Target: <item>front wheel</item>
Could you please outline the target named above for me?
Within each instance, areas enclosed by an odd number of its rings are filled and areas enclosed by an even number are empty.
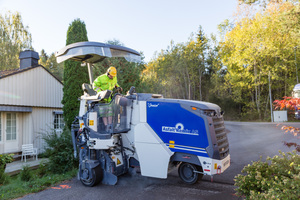
[[[202,172],[202,168],[203,167],[199,166],[189,163],[188,163],[182,162],[184,163],[181,163],[178,169],[179,176],[181,179],[183,181],[188,184],[193,184],[197,182],[197,181],[203,177],[203,174],[200,174],[194,171],[197,171]]]
[[[90,170],[86,168],[82,170],[80,170],[80,181],[81,181],[83,185],[91,187],[98,184],[103,178],[103,171],[101,167],[99,166],[96,167],[91,169]]]

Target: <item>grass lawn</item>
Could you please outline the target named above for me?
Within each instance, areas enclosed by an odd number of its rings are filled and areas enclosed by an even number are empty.
[[[24,173],[22,178],[22,173],[10,177],[10,176],[6,175],[7,181],[2,185],[0,185],[0,199],[12,199],[16,198],[21,197],[27,194],[34,193],[38,192],[65,180],[69,180],[74,177],[77,173],[77,169],[74,169],[64,174],[56,174],[44,173],[44,175],[43,176],[39,170],[31,170],[28,172],[32,175],[25,175],[25,179],[26,177],[31,177],[29,181],[24,181],[24,175]]]

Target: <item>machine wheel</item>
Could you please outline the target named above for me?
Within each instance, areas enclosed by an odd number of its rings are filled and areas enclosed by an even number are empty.
[[[91,175],[90,172],[88,169],[80,170],[80,181],[81,181],[83,185],[91,187],[98,184],[103,178],[103,171],[101,167],[100,166],[94,167],[96,168],[91,169]]]
[[[200,174],[193,171],[198,171],[202,172],[202,167],[200,166],[195,165],[190,163],[186,163],[184,162],[182,163],[181,163],[178,170],[179,176],[181,179],[183,181],[188,184],[193,184],[197,182],[197,181],[203,177],[203,174]]]

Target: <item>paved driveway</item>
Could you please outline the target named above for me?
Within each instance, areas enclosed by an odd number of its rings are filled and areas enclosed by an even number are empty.
[[[234,176],[240,173],[244,166],[247,165],[253,161],[259,160],[261,155],[264,162],[268,156],[272,157],[279,154],[279,150],[284,152],[288,152],[292,150],[283,144],[284,141],[288,142],[297,141],[297,139],[300,144],[300,140],[290,134],[284,133],[284,131],[280,129],[282,125],[277,126],[277,123],[262,123],[240,122],[225,122],[226,129],[228,130],[228,135],[230,147],[231,163],[231,167],[221,175],[213,177],[216,182],[234,184]],[[300,127],[300,123],[292,123],[288,124],[286,123],[283,125],[291,125],[296,127]]]
[[[53,188],[34,194],[28,195],[22,198],[23,200],[42,199],[54,199],[58,200],[63,199],[120,199],[124,200],[129,199],[152,199],[195,199],[199,200],[204,199],[240,199],[234,195],[234,176],[240,173],[243,167],[253,161],[259,160],[261,155],[264,161],[267,156],[271,157],[278,154],[278,150],[286,152],[291,150],[283,145],[283,141],[296,141],[298,139],[289,134],[284,134],[282,130],[273,123],[264,123],[226,122],[225,124],[228,131],[229,142],[230,144],[231,164],[230,168],[221,175],[217,175],[213,177],[214,183],[211,182],[211,178],[207,176],[202,179],[204,180],[192,186],[181,183],[176,171],[171,172],[166,180],[143,177],[139,174],[132,176],[128,175],[120,176],[117,185],[113,186],[100,185],[90,188],[84,186],[75,178],[69,182],[60,184]],[[300,127],[300,123],[295,123],[291,125]]]

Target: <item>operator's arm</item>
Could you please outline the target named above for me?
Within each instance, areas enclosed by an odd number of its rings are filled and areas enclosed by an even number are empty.
[[[93,89],[98,92],[102,91],[103,89],[100,87],[102,86],[101,81],[101,77],[100,76],[96,78],[93,83]]]
[[[121,88],[117,81],[117,78],[115,76],[115,88],[118,89],[119,88],[121,92],[123,91],[122,86]]]

